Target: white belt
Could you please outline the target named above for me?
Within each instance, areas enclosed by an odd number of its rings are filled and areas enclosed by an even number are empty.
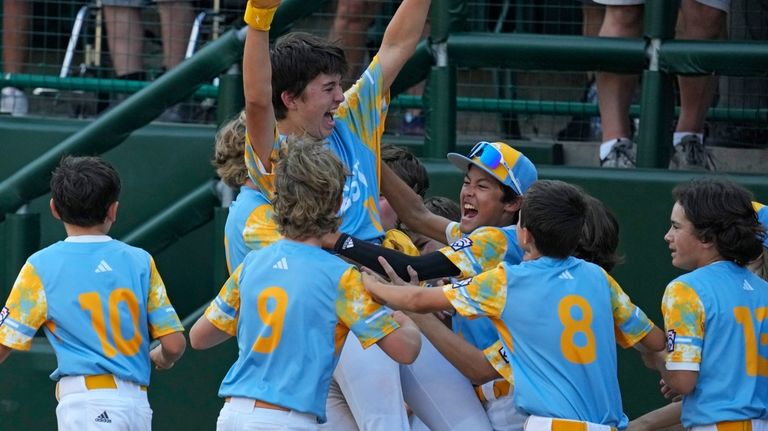
[[[617,431],[616,428],[606,425],[583,421],[544,417],[531,415],[526,421],[524,428],[525,431]]]
[[[729,421],[719,422],[714,424],[693,426],[688,431],[751,431],[768,430],[768,419],[747,419],[745,420]]]

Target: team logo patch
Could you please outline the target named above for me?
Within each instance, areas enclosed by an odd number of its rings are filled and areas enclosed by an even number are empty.
[[[673,330],[668,330],[667,333],[667,339],[666,346],[667,352],[673,352],[675,347],[676,332]]]
[[[8,316],[9,315],[9,311],[8,307],[3,307],[1,311],[0,309],[0,326],[2,326],[2,325]]]
[[[464,287],[468,285],[472,282],[472,278],[468,278],[463,280],[454,282],[452,286],[454,289]]]
[[[509,362],[507,351],[503,345],[498,351],[498,352],[502,358],[506,363],[510,363]]]
[[[451,243],[451,247],[454,251],[458,251],[468,247],[471,247],[473,243],[471,239],[466,237],[455,241],[452,245]]]

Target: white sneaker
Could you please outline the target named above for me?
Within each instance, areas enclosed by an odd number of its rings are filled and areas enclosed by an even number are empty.
[[[28,101],[24,92],[14,87],[4,87],[1,92],[0,105],[0,114],[9,114],[12,116],[23,116],[27,114],[28,110]]]

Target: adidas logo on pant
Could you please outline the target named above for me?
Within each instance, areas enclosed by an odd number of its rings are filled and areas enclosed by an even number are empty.
[[[105,411],[95,418],[95,422],[106,423],[112,423],[112,422],[108,415],[106,411]]]

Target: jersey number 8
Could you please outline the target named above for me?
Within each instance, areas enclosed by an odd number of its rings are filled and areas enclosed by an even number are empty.
[[[108,299],[108,313],[107,320],[105,320],[101,298],[97,292],[89,292],[78,295],[79,303],[82,309],[89,312],[92,325],[99,339],[104,354],[108,357],[114,357],[118,352],[127,356],[132,356],[138,353],[143,339],[139,326],[139,320],[140,314],[138,301],[134,293],[129,288],[118,288],[111,292]],[[126,304],[131,317],[131,321],[133,325],[133,335],[131,339],[126,340],[121,331],[119,308],[121,301]],[[108,341],[106,329],[108,323],[114,344],[114,346]]]
[[[589,303],[584,297],[577,295],[567,295],[558,303],[558,315],[560,320],[564,327],[560,340],[561,350],[563,355],[568,361],[578,364],[588,364],[594,361],[596,357],[595,337],[590,325],[592,322],[593,314],[592,309]],[[575,338],[577,334],[583,334],[583,338],[587,341],[582,345],[577,345]],[[574,318],[572,311],[573,307],[574,308],[580,309],[581,318]]]

